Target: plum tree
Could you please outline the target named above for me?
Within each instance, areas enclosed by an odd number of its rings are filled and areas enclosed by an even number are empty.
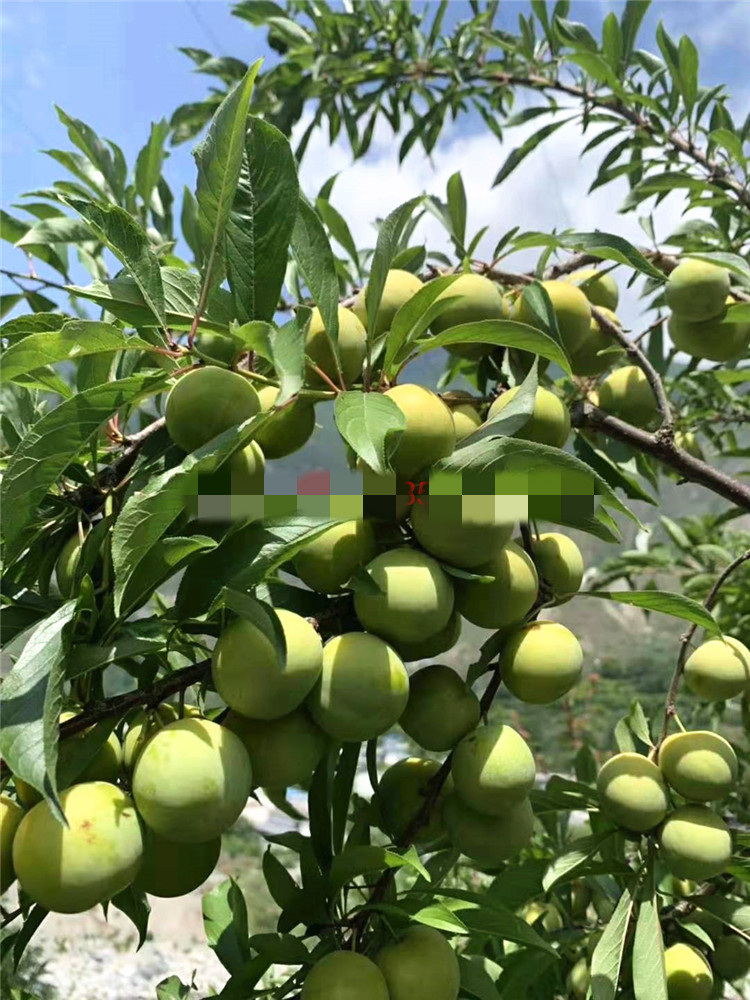
[[[589,331],[576,350],[571,353],[570,357],[572,370],[575,375],[582,376],[590,376],[603,373],[624,353],[617,343],[601,326],[598,320],[592,316]],[[598,311],[607,319],[618,327],[623,326],[614,312],[604,307],[599,307]]]
[[[503,516],[495,496],[463,498],[451,496],[432,495],[422,504],[414,504],[411,508],[411,523],[416,537],[421,546],[434,557],[452,565],[469,569],[485,564],[492,553],[500,550],[510,539],[514,524]]]
[[[180,376],[169,392],[165,412],[167,429],[172,440],[186,452],[195,451],[223,432],[255,416],[260,410],[260,400],[250,381],[237,373],[214,366],[206,366]]]
[[[15,873],[13,865],[13,844],[18,827],[25,814],[23,808],[14,800],[3,793],[0,797],[0,894],[5,893],[15,880]]]
[[[579,287],[591,305],[613,311],[617,309],[619,298],[619,291],[616,281],[611,274],[592,268],[584,268],[563,277],[562,280],[569,282]]]
[[[245,717],[269,720],[286,715],[300,705],[315,684],[322,667],[322,643],[319,635],[309,622],[296,613],[278,608],[276,613],[283,632],[286,648],[285,662],[281,660],[275,643],[258,625],[246,619],[238,618],[224,629],[214,649],[212,659],[212,675],[216,689],[227,705]]]
[[[554,447],[562,448],[569,437],[571,424],[568,409],[559,397],[549,390],[540,386],[537,390],[532,413],[527,422],[512,435],[519,439],[545,444]],[[520,386],[516,386],[503,393],[492,404],[488,412],[488,421],[499,415],[520,390]]]
[[[509,691],[522,701],[532,704],[548,704],[566,694],[581,679],[583,654],[580,644],[574,634],[564,626],[556,622],[545,620],[536,620],[511,633],[503,649],[500,660],[503,680]]]
[[[552,903],[533,901],[522,908],[521,915],[529,925],[540,925],[547,933],[554,933],[563,929],[564,921],[557,907]]]
[[[438,931],[428,926],[413,926],[398,940],[390,943],[380,950],[376,957],[376,963],[385,977],[390,1000],[457,1000],[460,983],[460,970],[455,952],[444,936]]]
[[[669,1000],[709,1000],[713,990],[713,975],[711,969],[701,952],[693,946],[683,943],[677,943],[666,949],[664,957],[668,996]]]
[[[135,889],[160,898],[173,898],[185,895],[200,887],[215,869],[221,850],[221,837],[196,843],[187,843],[168,840],[146,827],[144,831],[144,842],[143,861],[133,884]]]
[[[547,532],[531,537],[532,557],[539,574],[551,587],[557,604],[565,602],[580,590],[585,567],[582,554],[576,543],[568,536],[558,532]]]
[[[298,397],[271,413],[266,423],[257,431],[254,441],[260,446],[265,457],[269,459],[281,459],[299,450],[307,443],[315,428],[315,412],[313,404],[305,398]],[[261,412],[268,412],[272,411],[280,391],[276,386],[264,386],[258,390]]]
[[[474,398],[470,393],[453,390],[448,398],[444,399],[450,410],[453,419],[457,444],[474,432],[483,423],[479,411],[472,401]]]
[[[492,583],[475,580],[455,580],[456,608],[471,623],[484,628],[502,628],[519,623],[532,608],[538,594],[538,575],[533,562],[524,550],[514,542],[509,541],[492,558],[489,562],[481,565],[473,571],[478,574],[493,577]]]
[[[130,722],[123,743],[123,764],[127,772],[131,772],[139,755],[145,744],[158,730],[169,723],[177,720],[178,716],[177,709],[172,705],[165,702],[156,707],[153,711],[141,710],[135,713]]]
[[[501,815],[487,815],[469,807],[456,793],[447,796],[443,809],[443,817],[451,844],[464,855],[480,864],[494,866],[512,857],[530,844],[534,826],[534,814],[528,798],[507,806]]]
[[[73,594],[77,570],[81,555],[83,544],[77,531],[65,543],[55,563],[55,578],[58,589],[63,598],[70,598]]]
[[[419,670],[410,677],[409,699],[399,722],[405,733],[420,746],[429,751],[448,751],[463,737],[475,728],[480,719],[480,707],[478,698],[452,668],[434,663]]]
[[[354,591],[354,607],[358,618],[365,629],[389,641],[418,641],[437,632],[447,625],[454,608],[454,589],[449,577],[432,557],[407,545],[381,553],[368,563],[365,569],[380,592],[373,593],[361,586]]]
[[[657,827],[665,818],[669,805],[666,786],[659,768],[645,756],[631,752],[623,752],[612,757],[601,767],[596,781],[602,809],[614,822],[626,829],[638,832],[645,832]]]
[[[591,310],[589,301],[581,289],[570,282],[554,280],[540,282],[550,299],[560,335],[568,352],[575,351],[588,333],[591,319]],[[530,306],[525,293],[516,299],[510,318],[537,327],[539,322]]]
[[[533,786],[536,774],[534,757],[527,744],[515,729],[500,722],[483,726],[466,735],[457,745],[451,761],[451,773],[454,781],[456,793],[461,800],[476,811],[486,815],[502,816],[508,807],[524,799]]]
[[[652,387],[642,369],[633,365],[617,368],[599,385],[597,406],[611,414],[639,427],[647,428],[652,426],[658,417],[658,407]]]
[[[659,764],[663,774],[670,786],[686,799],[696,802],[706,802],[724,798],[736,783],[738,771],[737,757],[729,742],[719,735],[710,731],[694,731],[672,734],[665,739],[659,750]]]
[[[337,347],[344,384],[348,387],[360,379],[367,350],[367,334],[363,324],[355,313],[343,307],[339,307],[338,312],[339,329]],[[319,309],[313,308],[305,343],[305,350],[310,363],[307,368],[307,383],[316,388],[328,388],[327,384],[314,369],[312,365],[316,366],[334,383],[339,384],[340,378],[332,344],[326,331]]]
[[[386,981],[381,971],[375,963],[364,955],[354,951],[334,951],[316,962],[306,977],[301,994],[301,1000],[391,1000]]]
[[[409,679],[406,669],[394,649],[377,636],[355,632],[334,636],[323,647],[323,662],[321,675],[308,700],[308,705],[314,719],[322,729],[336,740],[358,742],[372,739],[386,731],[399,719],[408,701]]]
[[[240,738],[249,756],[254,786],[275,790],[306,783],[312,775],[327,746],[328,740],[323,732],[312,720],[304,708],[299,708],[284,717],[271,720],[248,719],[231,710],[223,724]]]
[[[404,662],[433,658],[455,647],[460,636],[462,624],[461,616],[454,610],[447,624],[439,631],[414,642],[408,642],[400,641],[394,644],[397,651]]]
[[[389,388],[384,394],[397,405],[405,417],[406,425],[390,462],[397,476],[410,478],[453,452],[456,440],[456,432],[451,412],[439,396],[422,386],[405,383]]]
[[[687,686],[700,698],[706,701],[724,701],[742,693],[750,683],[750,650],[739,640],[728,635],[721,639],[709,639],[693,651],[685,662],[684,676]]]
[[[665,287],[665,298],[668,306],[674,313],[693,322],[706,320],[719,315],[723,310],[730,288],[730,280],[729,273],[726,269],[711,263],[691,258],[684,258],[671,272]]]
[[[732,839],[731,834],[723,819],[707,807],[700,805],[685,805],[671,812],[665,821],[660,834],[660,845],[662,858],[673,876],[701,881],[712,878],[725,870],[732,854]]]
[[[375,534],[371,520],[352,519],[333,526],[303,546],[294,557],[293,564],[296,575],[311,589],[320,593],[331,593],[341,591],[352,576],[357,568],[370,562],[376,555]]]
[[[387,274],[373,329],[368,331],[372,338],[377,337],[389,330],[396,313],[404,305],[422,288],[422,283],[418,277],[410,272],[398,269],[390,269]],[[363,326],[367,327],[367,316],[366,297],[368,286],[364,286],[358,294],[352,309]]]
[[[730,296],[726,301],[725,309],[717,315],[701,321],[693,321],[688,317],[674,313],[669,317],[668,328],[671,340],[677,349],[698,358],[719,362],[731,361],[743,355],[750,341],[750,323],[736,320],[726,308],[734,303],[734,298]]]
[[[166,839],[184,843],[198,843],[215,839],[238,819],[251,791],[252,777],[249,757],[240,739],[226,728],[208,720],[192,718],[179,720],[164,727],[149,740],[137,760],[132,781],[133,794],[140,815],[149,827]]]
[[[719,940],[711,957],[713,969],[721,978],[730,982],[737,982],[744,979],[750,972],[750,945],[737,934],[728,934]]]
[[[382,775],[378,785],[378,801],[380,805],[384,830],[398,842],[410,828],[424,806],[429,784],[439,769],[439,762],[415,757],[409,757],[392,764]],[[429,845],[438,842],[446,834],[441,811],[442,803],[451,790],[447,783],[440,791],[439,799],[426,822],[417,829],[413,838],[415,843]]]
[[[60,794],[59,801],[68,825],[61,823],[46,800],[35,805],[20,821],[13,845],[13,864],[21,887],[33,900],[48,910],[61,913],[83,912],[121,892],[133,881],[143,860],[143,839],[139,818],[130,796],[110,783],[97,781],[73,786]]]
[[[585,1000],[588,992],[591,979],[590,970],[586,957],[582,957],[574,964],[569,973],[567,979],[568,992],[577,1000]]]
[[[433,320],[430,328],[433,334],[438,334],[450,328],[483,321],[506,319],[507,314],[502,294],[497,284],[486,277],[471,273],[466,273],[461,275],[446,289],[438,296],[438,300],[452,298],[456,299]],[[450,344],[447,351],[458,356],[473,359],[480,358],[494,350],[494,345],[478,343]]]

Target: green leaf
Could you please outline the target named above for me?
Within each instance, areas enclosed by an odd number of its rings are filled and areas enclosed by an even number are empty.
[[[336,750],[332,749],[322,757],[315,770],[308,789],[308,811],[310,826],[310,834],[315,857],[323,872],[327,872],[333,860],[331,812],[332,779],[331,770],[331,759]]]
[[[555,885],[564,880],[567,881],[574,877],[575,873],[597,854],[605,840],[613,836],[614,831],[608,831],[600,834],[576,840],[570,849],[556,857],[545,873],[543,880],[543,888],[546,893]]]
[[[562,120],[555,121],[546,125],[525,140],[522,145],[512,150],[505,162],[495,177],[492,186],[494,187],[502,183],[537,146],[571,119],[567,118]]]
[[[242,81],[236,85],[222,102],[214,115],[206,137],[193,152],[198,172],[196,195],[198,206],[197,220],[203,264],[203,281],[204,298],[221,280],[224,274],[224,262],[222,258],[222,249],[225,227],[229,219],[240,177],[245,143],[248,111],[255,80],[261,64],[259,59],[250,68]]]
[[[166,326],[164,287],[158,261],[146,233],[127,211],[115,205],[101,205],[67,197],[66,203],[83,217],[96,236],[126,267],[141,292],[144,301],[160,325]]]
[[[165,118],[158,122],[152,122],[149,139],[139,153],[136,161],[135,176],[135,182],[136,190],[147,208],[151,206],[152,195],[161,176],[162,166],[165,156],[164,145],[170,131],[170,126]]]
[[[680,89],[688,118],[690,118],[698,93],[698,82],[699,60],[698,50],[692,40],[684,34],[680,40],[678,53],[679,63],[679,74],[681,85]]]
[[[334,857],[330,867],[329,880],[331,895],[335,895],[343,886],[359,877],[370,873],[374,874],[379,873],[388,868],[398,868],[412,865],[412,861],[381,846],[369,845],[361,845],[346,848]]]
[[[390,213],[380,226],[375,251],[371,262],[369,280],[366,288],[365,299],[367,319],[368,343],[376,326],[375,322],[388,272],[398,248],[399,242],[404,229],[416,210],[423,201],[423,197],[419,196],[404,203]]]
[[[139,375],[104,384],[74,396],[46,414],[30,429],[9,461],[3,481],[4,513],[2,528],[6,546],[13,551],[23,531],[33,519],[40,502],[68,465],[107,419],[125,405],[131,405],[156,392],[163,386],[165,374],[156,375],[150,374]]]
[[[224,588],[214,602],[209,610],[209,615],[213,615],[219,608],[223,607],[228,609],[254,625],[272,644],[276,653],[279,669],[284,670],[286,663],[286,640],[282,625],[273,607],[262,601],[248,594],[229,588]]]
[[[275,127],[262,119],[249,117],[241,169],[234,197],[226,223],[225,248],[229,285],[233,294],[239,321],[258,320],[271,321],[277,308],[287,264],[287,253],[295,223],[299,190],[296,164],[287,138]]]
[[[570,249],[591,254],[601,259],[612,260],[629,266],[662,282],[666,281],[666,276],[649,262],[638,249],[621,237],[613,234],[598,232],[590,233],[566,233],[558,237],[560,244]]]
[[[30,334],[8,348],[4,353],[0,381],[10,381],[44,366],[66,361],[75,361],[84,356],[121,350],[135,349],[150,351],[154,349],[152,345],[136,336],[126,335],[121,329],[106,323],[81,320],[70,320],[58,331]]]
[[[684,255],[690,257],[700,260],[703,260],[726,268],[731,272],[746,280],[750,278],[750,265],[740,256],[736,254],[719,251],[712,251],[708,252],[698,251],[690,251]]]
[[[28,221],[21,221],[0,208],[0,239],[15,245],[26,235],[30,228]],[[36,244],[26,248],[26,252],[32,254],[47,263],[67,279],[67,260],[60,255],[54,246],[43,244]]]
[[[339,286],[334,256],[320,218],[301,196],[297,204],[297,213],[291,243],[295,260],[313,300],[319,309],[326,334],[332,345],[336,357],[338,357],[338,312]]]
[[[488,934],[503,940],[514,941],[549,953],[554,950],[524,919],[493,900],[491,905],[478,907],[474,909],[461,909],[461,919],[471,931]]]
[[[516,348],[531,352],[554,362],[570,374],[570,363],[560,345],[547,334],[529,325],[511,320],[486,320],[450,328],[418,344],[415,349],[415,353],[420,355],[441,347],[466,343],[484,343]]]
[[[606,927],[593,953],[591,964],[591,992],[592,1000],[615,1000],[627,938],[627,933],[633,913],[635,901],[629,889],[625,888],[621,895],[614,913]]]
[[[506,406],[495,416],[486,422],[470,434],[459,443],[458,447],[469,447],[480,440],[513,435],[525,425],[533,412],[538,386],[537,368],[538,364],[535,358],[527,375],[516,394]]]
[[[668,995],[664,959],[664,945],[658,911],[657,894],[652,890],[648,897],[640,902],[635,930],[632,960],[633,988],[636,1000],[668,1000]]]
[[[59,119],[67,128],[69,138],[85,155],[94,168],[103,175],[112,193],[117,199],[123,195],[124,187],[111,151],[91,127],[82,121],[71,117],[55,104],[55,109]]]
[[[319,196],[316,200],[315,207],[322,220],[328,228],[331,234],[349,255],[355,267],[359,272],[359,256],[356,245],[345,219],[341,216],[331,203],[324,198]]]
[[[495,983],[502,969],[489,959],[478,955],[463,955],[458,957],[461,988],[462,992],[477,1000],[497,1000],[500,995],[496,987]],[[492,972],[492,977],[488,970]]]
[[[176,976],[171,976],[156,985],[156,994],[157,1000],[188,1000],[193,992],[191,987],[185,984]]]
[[[69,321],[69,317],[55,313],[33,313],[23,315],[8,321],[0,327],[0,336],[5,339],[23,337],[33,333],[53,332],[62,328]]]
[[[286,910],[293,905],[300,892],[299,887],[284,866],[272,852],[269,846],[263,856],[262,864],[263,874],[271,897],[281,910]]]
[[[681,594],[651,590],[644,591],[624,591],[620,592],[600,591],[582,591],[578,596],[589,596],[631,605],[646,610],[659,612],[694,623],[717,637],[721,634],[719,626],[711,613],[701,604],[695,600]]]
[[[193,535],[188,537],[167,537],[159,539],[150,549],[127,579],[127,583],[118,593],[116,604],[118,615],[127,616],[150,599],[158,587],[203,554],[217,548],[215,539],[201,535]]]
[[[215,953],[218,959],[231,975],[238,975],[251,958],[248,929],[247,910],[244,897],[238,885],[233,879],[229,878],[203,897],[202,905],[204,926],[208,945]]]
[[[460,172],[456,172],[449,179],[447,185],[447,201],[451,222],[453,235],[462,248],[465,241],[467,216],[467,206],[466,193]]]
[[[93,240],[94,236],[89,226],[79,219],[63,216],[40,220],[34,225],[17,241],[16,246],[26,248],[47,246],[62,243],[89,243]]]
[[[387,474],[389,467],[388,462],[406,425],[404,414],[391,398],[379,393],[365,393],[353,391],[339,394],[336,399],[334,412],[337,429],[343,438],[373,471],[379,474]]]
[[[623,60],[627,66],[630,61],[641,23],[650,6],[650,0],[627,0],[621,21],[623,52]]]
[[[461,918],[447,907],[439,903],[434,903],[422,908],[412,914],[412,919],[417,922],[433,928],[451,933],[468,934],[468,928]]]
[[[139,950],[147,939],[149,918],[151,910],[146,894],[136,889],[131,885],[110,900],[112,906],[124,913],[132,922],[138,933],[138,943],[135,951]]]
[[[270,339],[272,360],[276,373],[279,378],[280,390],[274,405],[281,406],[295,396],[303,386],[305,367],[305,343],[306,331],[309,325],[310,311],[303,307],[297,311],[291,320],[278,329]]]
[[[73,646],[66,658],[66,677],[73,678],[102,667],[133,657],[166,650],[173,631],[172,626],[165,621],[144,619],[127,625],[108,643],[87,645],[77,644]]]
[[[0,753],[15,775],[29,784],[44,796],[60,817],[62,813],[57,794],[56,770],[57,766],[59,720],[63,691],[64,663],[67,644],[66,633],[75,615],[76,601],[68,601],[36,627],[12,669],[2,684],[0,703],[2,710],[3,725],[0,731]]]
[[[585,49],[595,53],[598,49],[596,40],[584,24],[567,20],[561,17],[556,17],[554,23],[558,33],[565,43],[577,49]]]
[[[441,277],[428,282],[397,311],[387,336],[383,367],[390,374],[394,374],[401,362],[405,360],[414,343],[425,333],[435,318],[455,300],[456,296],[448,297],[438,300],[440,295],[445,291],[457,280],[460,275],[454,274]]]
[[[343,746],[334,778],[332,796],[332,833],[334,854],[339,855],[343,846],[351,796],[357,772],[359,760],[361,753],[361,743],[348,743]]]

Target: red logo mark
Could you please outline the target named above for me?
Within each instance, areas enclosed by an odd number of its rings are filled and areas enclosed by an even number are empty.
[[[406,481],[406,485],[410,486],[410,500],[408,506],[412,505],[416,502],[423,506],[423,501],[416,496],[415,489],[416,489],[416,493],[421,494],[423,486],[427,485],[427,481],[419,481],[417,490],[416,487],[418,485],[411,481]]]

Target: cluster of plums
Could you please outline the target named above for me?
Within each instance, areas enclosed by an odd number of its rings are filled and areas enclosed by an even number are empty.
[[[668,326],[671,339],[678,349],[697,358],[720,362],[734,361],[745,353],[750,342],[750,322],[734,320],[728,309],[736,301],[730,294],[730,277],[727,269],[706,261],[685,257],[670,274],[665,291],[666,302],[672,311]]]

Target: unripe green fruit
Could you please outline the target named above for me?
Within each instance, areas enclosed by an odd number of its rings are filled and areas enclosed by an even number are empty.
[[[738,764],[735,753],[728,741],[712,731],[694,731],[669,735],[659,749],[659,764],[664,776],[673,789],[688,800],[699,802],[707,802],[725,798],[737,780]]]
[[[587,995],[591,979],[589,967],[586,958],[582,957],[577,961],[568,974],[567,981],[568,990],[576,1000],[585,1000]]]
[[[376,556],[376,543],[372,521],[358,519],[344,522],[333,526],[308,543],[294,556],[294,572],[310,589],[320,593],[331,593],[341,591],[358,568],[370,562]]]
[[[279,459],[295,452],[302,448],[310,438],[315,428],[315,414],[314,407],[308,399],[298,397],[273,413],[258,431],[254,440],[261,448],[267,459]],[[273,409],[280,390],[273,386],[265,386],[258,390],[261,412],[267,412]]]
[[[201,367],[180,377],[169,392],[165,412],[167,429],[172,440],[186,452],[193,452],[223,432],[255,416],[260,411],[260,403],[256,391],[247,379],[237,373],[214,366]]]
[[[70,537],[61,550],[55,565],[55,577],[58,588],[63,598],[68,599],[73,595],[77,568],[80,560],[83,544],[77,531]]]
[[[413,642],[435,633],[447,625],[453,611],[454,601],[454,589],[450,579],[433,558],[417,550],[406,546],[380,553],[367,565],[366,570],[382,593],[367,593],[363,587],[356,590],[354,596],[354,607],[358,618],[365,629],[387,640]]]
[[[666,815],[669,805],[666,786],[659,768],[645,756],[630,751],[616,755],[608,760],[599,771],[597,785],[602,809],[614,822],[628,830],[643,832],[650,830],[659,825]]]
[[[227,729],[211,721],[192,718],[171,723],[158,732],[146,745],[136,762],[132,785],[138,811],[147,825],[162,837],[182,843],[198,843],[215,839],[238,819],[251,791],[252,777],[249,757],[239,738]]]
[[[301,995],[301,1000],[390,1000],[388,989],[385,978],[377,965],[365,956],[353,951],[336,951],[325,956],[312,967],[305,980]]]
[[[566,694],[580,679],[582,671],[583,653],[577,638],[565,626],[553,621],[538,620],[524,626],[512,634],[505,645],[501,657],[501,670],[504,682],[509,691],[522,701],[531,704],[549,704]]]
[[[618,347],[616,340],[603,330],[597,320],[592,315],[589,331],[577,349],[570,357],[572,370],[574,374],[581,376],[588,376],[603,373],[625,352],[619,348],[616,354],[611,350]],[[610,310],[600,306],[597,310],[618,327],[622,326],[618,317]]]
[[[713,975],[710,967],[700,951],[694,947],[681,942],[666,949],[664,956],[668,995],[669,1000],[708,1000],[712,996],[713,984]]]
[[[355,313],[348,309],[339,306],[338,311],[339,328],[337,346],[344,383],[347,387],[360,380],[364,361],[367,353],[367,338],[365,327]],[[326,333],[321,315],[317,307],[313,309],[305,343],[305,351],[309,360],[328,376],[330,380],[339,386],[340,378],[332,345]],[[307,382],[315,388],[331,388],[308,364],[307,373]]]
[[[374,329],[369,331],[371,337],[376,337],[390,329],[394,318],[399,309],[409,301],[423,286],[419,278],[415,275],[404,270],[392,269],[387,274],[381,299],[376,316]],[[358,294],[353,307],[353,311],[365,327],[367,326],[366,291],[367,285]]]
[[[391,399],[404,414],[406,425],[391,461],[392,468],[398,476],[410,478],[453,452],[456,440],[455,426],[449,409],[439,396],[422,386],[410,384],[401,384],[387,390],[385,396]]]
[[[698,805],[689,805],[678,808],[668,816],[661,830],[660,843],[663,860],[672,874],[678,877],[704,881],[723,872],[730,860],[732,851],[732,836],[723,819],[706,807]]]
[[[4,894],[15,880],[15,873],[13,865],[13,844],[18,827],[25,815],[23,808],[16,801],[5,795],[0,795],[0,894]]]
[[[421,546],[437,559],[458,567],[470,569],[485,564],[494,552],[498,552],[510,539],[514,524],[499,516],[497,498],[490,496],[471,498],[471,505],[461,497],[435,495],[427,498],[423,504],[415,503],[411,508],[411,521],[415,535]]]
[[[402,838],[421,811],[429,791],[429,783],[441,767],[438,762],[414,757],[410,757],[399,761],[390,767],[383,773],[378,786],[378,799],[380,803],[384,830],[397,842]],[[416,844],[434,844],[446,834],[441,812],[441,806],[450,789],[447,783],[442,788],[427,821],[414,834],[413,839]]]
[[[195,347],[199,356],[203,358],[207,363],[222,364],[230,366],[240,351],[241,346],[237,339],[212,331],[202,331],[196,336]]]
[[[540,282],[550,298],[562,340],[569,353],[575,351],[589,332],[591,313],[589,301],[581,290],[570,282],[552,280]],[[511,318],[532,326],[538,326],[538,321],[525,300],[525,296],[521,295],[516,299]]]
[[[540,386],[536,393],[533,412],[525,424],[512,435],[516,438],[544,444],[561,449],[567,441],[570,431],[570,415],[566,406],[554,393]],[[505,392],[492,403],[488,413],[488,421],[498,415],[520,390],[520,385]]]
[[[555,904],[535,901],[524,906],[521,912],[523,919],[530,925],[534,925],[538,923],[547,933],[554,933],[563,929],[564,923],[561,915]]]
[[[504,724],[489,724],[476,729],[461,740],[454,751],[451,767],[456,793],[463,802],[480,813],[492,816],[502,816],[510,806],[522,801],[533,787],[536,774],[534,758],[530,748],[516,730]]]
[[[446,938],[435,929],[424,926],[415,926],[406,931],[401,939],[385,946],[376,957],[376,962],[386,980],[390,1000],[457,1000],[460,983],[460,971],[456,954]]]
[[[693,322],[688,318],[673,313],[669,320],[668,327],[670,337],[677,349],[698,358],[719,362],[724,362],[738,358],[744,354],[750,340],[750,323],[737,321],[728,316],[725,308],[723,312],[702,321]],[[730,296],[726,301],[726,306],[733,305],[734,299]]]
[[[365,633],[347,633],[330,639],[324,646],[322,673],[308,700],[308,706],[314,719],[322,729],[335,739],[345,742],[361,742],[375,738],[385,732],[398,720],[407,704],[409,689],[409,678],[405,667],[396,653],[387,643],[375,636]]]
[[[489,562],[476,568],[475,573],[495,577],[494,581],[487,583],[479,581],[455,580],[456,608],[469,622],[481,627],[491,629],[503,628],[521,622],[533,606],[538,594],[538,577],[533,562],[524,550],[510,540]]]
[[[616,310],[619,300],[619,289],[613,276],[608,273],[602,273],[594,268],[584,268],[564,277],[562,280],[569,282],[579,287],[589,302],[596,307],[602,307],[612,311]]]
[[[507,315],[501,291],[493,281],[481,275],[465,273],[460,276],[445,290],[439,295],[437,300],[452,298],[457,299],[437,316],[430,328],[434,335],[454,327],[484,321],[505,319]],[[447,350],[457,356],[474,359],[480,358],[495,349],[495,345],[476,343],[450,345]]]
[[[725,930],[725,926],[717,917],[705,910],[697,909],[688,914],[685,923],[695,923],[704,930],[716,945],[723,938]],[[699,886],[694,882],[691,882],[693,888],[689,894],[696,892]]]
[[[327,746],[327,737],[308,715],[303,707],[283,717],[269,721],[248,719],[231,710],[223,724],[240,738],[250,758],[254,786],[274,790],[279,790],[295,785],[304,785],[312,775]]]
[[[131,772],[143,748],[150,738],[164,726],[177,720],[178,714],[174,706],[163,702],[151,713],[141,710],[132,718],[127,731],[123,745],[123,763],[126,770]]]
[[[582,882],[574,882],[571,887],[571,912],[574,918],[581,918],[585,915],[591,901],[592,894],[589,886]]]
[[[289,610],[275,609],[286,642],[286,663],[282,666],[274,643],[258,626],[248,620],[238,618],[223,631],[214,649],[212,660],[212,675],[216,689],[228,706],[246,717],[269,720],[286,715],[299,706],[309,693],[319,676],[322,664],[322,643],[319,635],[307,620]]]
[[[674,442],[677,447],[685,451],[690,455],[699,459],[703,459],[704,454],[696,435],[692,432],[675,431]]]
[[[456,445],[476,430],[482,424],[482,419],[478,410],[472,401],[474,397],[469,393],[461,391],[451,390],[450,397],[443,400],[449,408],[453,419],[456,435]]]
[[[686,258],[679,263],[669,276],[665,289],[665,298],[668,305],[673,312],[693,322],[709,319],[721,313],[730,290],[730,280],[729,273],[726,269],[711,263],[690,258]]]
[[[478,725],[480,714],[479,700],[454,670],[446,666],[435,664],[419,670],[410,677],[409,701],[399,721],[404,732],[420,746],[429,751],[447,751]]]
[[[570,537],[558,532],[541,533],[538,537],[532,536],[531,543],[533,560],[541,577],[550,585],[557,603],[564,603],[580,590],[585,568],[582,553],[577,545]]]
[[[708,701],[721,701],[732,698],[744,691],[750,683],[750,650],[742,642],[732,637],[726,636],[722,639],[711,639],[699,646],[687,659],[684,669],[685,682],[692,692],[702,699]]]
[[[443,816],[450,841],[457,850],[481,865],[495,866],[511,857],[530,843],[533,834],[534,814],[528,799],[509,806],[500,816],[488,816],[468,807],[456,794],[452,794],[446,800],[443,810]]]
[[[394,644],[397,651],[404,662],[410,662],[432,658],[455,647],[460,637],[462,622],[461,617],[455,609],[445,627],[437,632],[423,639],[412,642],[399,642]]]
[[[181,843],[164,839],[146,826],[144,833],[144,846],[143,863],[134,882],[134,889],[162,898],[173,898],[186,895],[201,886],[215,869],[221,850],[221,837],[198,843]]]
[[[47,910],[63,913],[83,912],[121,892],[133,881],[143,860],[143,838],[138,815],[130,797],[114,785],[104,782],[92,782],[73,786],[59,794],[60,804],[68,822],[67,827],[60,823],[47,801],[40,802],[25,815],[17,829],[13,847],[13,863],[21,886],[32,899]]]
[[[658,417],[658,408],[655,395],[644,372],[637,366],[630,365],[616,369],[599,385],[597,405],[607,412],[638,427],[646,428],[652,425]]]
[[[743,939],[735,934],[728,934],[719,941],[712,955],[712,963],[714,971],[723,979],[733,983],[742,980],[750,973],[750,945]]]

